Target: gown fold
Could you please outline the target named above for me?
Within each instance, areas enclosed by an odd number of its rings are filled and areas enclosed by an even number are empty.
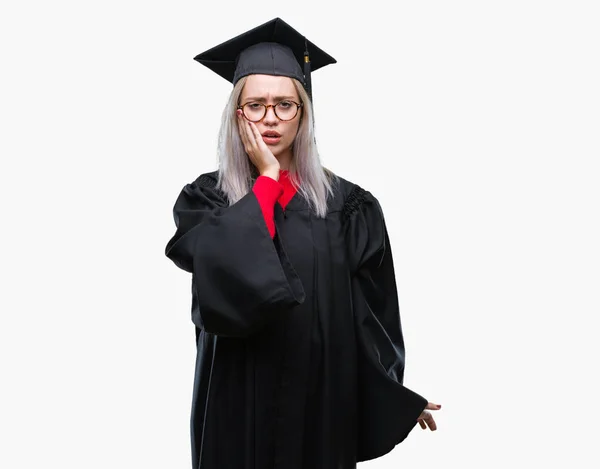
[[[229,207],[215,188],[207,186],[200,178],[183,188],[172,210],[177,230],[166,246],[165,253],[178,267],[193,274],[194,324],[205,331],[219,335],[240,337],[252,334],[273,316],[303,302],[305,297],[301,282],[279,240],[272,241],[267,228],[255,193],[251,192]]]

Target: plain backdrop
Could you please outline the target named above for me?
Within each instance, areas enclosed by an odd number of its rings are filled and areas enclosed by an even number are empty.
[[[163,253],[175,229],[171,210],[180,189],[202,172],[216,170],[216,142],[221,113],[232,85],[193,60],[194,55],[279,15],[339,61],[313,74],[317,137],[323,165],[375,194],[384,209],[393,248],[407,353],[405,385],[444,407],[435,414],[439,428],[435,433],[417,428],[387,456],[358,466],[367,469],[459,467],[463,468],[600,467],[597,449],[598,317],[600,310],[600,80],[598,10],[596,1],[511,1],[327,2],[73,1],[3,3],[0,12],[1,293],[0,298],[0,468],[190,468],[189,417],[195,355],[194,328],[190,318],[190,274],[178,269]]]

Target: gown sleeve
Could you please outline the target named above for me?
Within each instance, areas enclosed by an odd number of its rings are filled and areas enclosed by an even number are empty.
[[[352,294],[357,342],[357,351],[359,411],[357,461],[371,460],[386,454],[406,438],[415,425],[420,414],[427,404],[428,400],[403,385],[405,362],[405,355],[392,253],[382,210],[376,198],[370,193],[356,185],[347,199],[344,209],[346,221],[346,235],[350,268],[352,273]]]
[[[214,188],[202,176],[183,188],[176,201],[173,210],[176,232],[166,245],[165,253],[179,268],[192,273],[192,291],[193,297],[192,320],[196,326],[216,335],[235,337],[249,336],[267,323],[269,319],[304,302],[305,294],[302,284],[288,257],[278,237],[272,239],[266,226],[262,211],[254,192],[250,191],[233,205],[228,205],[222,193]]]

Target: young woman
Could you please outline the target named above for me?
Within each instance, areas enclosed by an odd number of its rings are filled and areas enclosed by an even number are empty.
[[[278,18],[195,57],[235,85],[223,113],[219,151],[219,170],[201,175],[183,188],[173,208],[177,231],[167,245],[166,254],[179,267],[192,273],[192,320],[196,327],[197,353],[191,421],[193,469],[352,469],[359,462],[386,454],[406,437],[418,421],[422,428],[437,428],[430,411],[440,407],[403,386],[404,350],[391,248],[381,208],[376,198],[369,192],[322,167],[316,147],[310,96],[310,70],[335,61]],[[309,54],[303,71],[300,64],[307,49]]]

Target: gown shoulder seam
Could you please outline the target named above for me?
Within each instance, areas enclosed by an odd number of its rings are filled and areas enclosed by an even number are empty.
[[[214,173],[204,173],[199,176],[194,182],[197,186],[202,187],[206,187],[211,189],[215,189],[217,184],[217,180]]]
[[[218,171],[213,171],[215,172],[203,173],[195,179],[191,185],[201,189],[208,189],[216,194],[220,199],[227,200],[227,196],[222,190],[218,188]]]
[[[359,208],[366,198],[367,191],[355,184],[346,198],[342,211],[343,216],[346,220],[353,215]]]

